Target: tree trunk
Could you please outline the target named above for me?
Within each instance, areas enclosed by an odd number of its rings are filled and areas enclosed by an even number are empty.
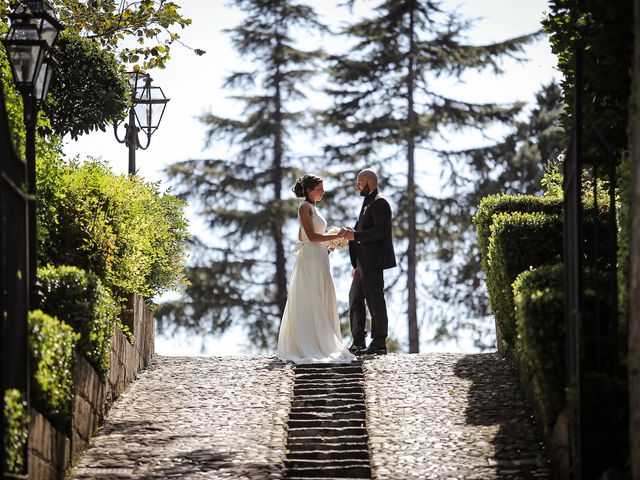
[[[272,173],[272,182],[274,189],[274,202],[276,206],[272,223],[272,234],[275,246],[275,262],[276,272],[275,276],[276,290],[276,302],[281,317],[283,316],[287,297],[287,285],[286,262],[283,241],[283,228],[284,220],[281,206],[282,196],[283,170],[283,148],[282,133],[283,129],[281,89],[282,75],[280,69],[282,62],[282,47],[280,35],[278,37],[275,52],[276,70],[274,82],[275,88],[274,105],[275,109],[274,116],[275,129],[274,136],[274,153]]]
[[[414,11],[412,6],[410,13],[409,23],[410,45],[407,84],[408,116],[409,125],[407,143],[407,179],[408,221],[408,248],[407,255],[408,261],[407,274],[409,353],[419,353],[419,331],[417,319],[416,270],[417,231],[416,224],[416,200],[415,177],[415,138],[416,116],[414,102],[414,71],[415,51],[414,28]]]

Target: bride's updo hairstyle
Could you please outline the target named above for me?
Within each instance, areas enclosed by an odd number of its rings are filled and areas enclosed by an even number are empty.
[[[308,192],[312,190],[319,184],[324,180],[320,177],[313,174],[306,174],[298,179],[292,189],[297,198],[305,198],[305,200],[308,200]]]

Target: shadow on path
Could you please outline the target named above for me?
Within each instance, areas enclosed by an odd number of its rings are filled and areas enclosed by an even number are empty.
[[[498,430],[492,441],[494,453],[489,462],[496,470],[497,478],[549,478],[549,465],[548,458],[541,441],[540,433],[524,400],[515,370],[497,353],[467,355],[460,359],[453,368],[456,376],[473,382],[469,389],[465,414],[467,424],[481,426],[498,426]]]

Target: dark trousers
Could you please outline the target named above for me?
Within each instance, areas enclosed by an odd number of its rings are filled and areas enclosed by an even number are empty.
[[[372,343],[383,346],[388,333],[388,321],[384,291],[384,279],[383,270],[365,270],[359,265],[353,279],[349,294],[350,314],[350,325],[354,343],[363,345],[366,333],[365,328],[366,318],[365,301],[371,316]]]

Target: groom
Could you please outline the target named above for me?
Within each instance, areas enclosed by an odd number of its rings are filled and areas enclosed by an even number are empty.
[[[344,236],[349,240],[349,251],[353,268],[352,275],[353,279],[349,295],[350,309],[350,323],[353,343],[349,350],[355,354],[386,354],[386,339],[388,331],[388,320],[384,295],[384,281],[383,270],[395,267],[396,262],[392,240],[392,221],[390,204],[378,191],[378,176],[372,169],[365,169],[358,173],[356,185],[364,199],[361,211],[355,227],[346,231]],[[366,318],[365,301],[371,316],[372,341],[367,349],[365,343],[365,322]]]

